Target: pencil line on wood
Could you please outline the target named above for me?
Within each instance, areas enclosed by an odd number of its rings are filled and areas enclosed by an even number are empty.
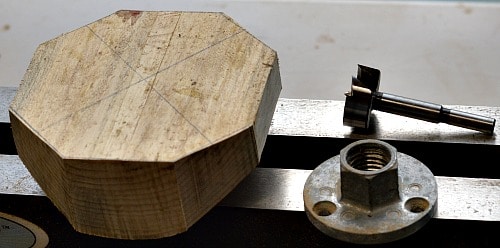
[[[153,89],[160,97],[163,100],[175,110],[176,112],[177,113],[196,130],[211,144],[213,144],[211,140],[195,125],[186,118],[183,114],[162,95],[159,91],[154,88]]]
[[[126,67],[128,67],[142,79],[139,81],[143,81],[144,79],[141,74],[137,72],[135,68],[132,67],[129,63],[129,62],[124,59],[108,44],[98,35],[88,25],[84,27],[86,27],[107,47],[112,51],[115,56],[116,56],[128,66]]]
[[[112,50],[115,55],[119,58],[141,78],[139,81],[133,83],[128,86],[121,89],[90,104],[79,109],[74,112],[63,117],[62,118],[51,123],[41,130],[39,131],[44,131],[61,122],[70,118],[77,113],[85,110],[96,105],[97,104],[126,90],[133,86],[148,80],[156,76],[160,73],[169,69],[187,60],[216,46],[221,44],[225,41],[230,39],[243,32],[246,30],[242,30],[231,35],[214,43],[213,43],[206,47],[170,65],[165,68],[160,70],[161,66],[159,67],[157,72],[151,75],[144,78],[135,70],[131,67],[129,63],[115,53],[116,52],[107,45],[101,37],[96,34],[90,27],[86,26],[93,34],[105,44],[108,48]],[[199,129],[186,119],[192,126],[201,133],[204,138],[212,144],[212,141],[202,133]],[[166,99],[160,94],[161,97],[180,114],[180,112]],[[159,95],[159,93],[155,88],[155,90]],[[186,118],[183,116],[184,120]]]
[[[158,74],[171,68],[195,56],[208,50],[213,47],[218,45],[229,39],[230,39],[243,32],[245,31],[243,30],[242,30],[238,32],[225,38],[206,47],[197,52],[194,53],[190,55],[185,58],[178,61],[170,65],[163,69],[157,71],[156,73],[149,76],[144,79],[145,80],[150,79],[148,78],[154,77]]]
[[[51,123],[42,129],[40,131],[44,131],[61,122],[70,118],[75,114],[88,109],[100,103],[105,100],[115,96],[120,93],[124,91],[137,84],[144,82],[144,79],[141,80],[130,85],[113,93],[98,100],[73,112],[63,117],[62,118]]]

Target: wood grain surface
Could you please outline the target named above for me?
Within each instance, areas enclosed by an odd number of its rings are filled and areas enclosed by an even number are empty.
[[[15,142],[21,159],[50,199],[68,219],[77,231],[100,236],[129,239],[145,239],[169,236],[185,231],[233,189],[259,162],[281,87],[277,53],[258,40],[224,14],[195,12],[146,12],[123,10],[42,44],[36,51],[9,110]]]

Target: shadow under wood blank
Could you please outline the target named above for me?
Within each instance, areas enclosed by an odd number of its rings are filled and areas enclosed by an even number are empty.
[[[22,161],[56,207],[62,212],[77,231],[98,236],[127,239],[147,239],[171,236],[185,231],[213,207],[256,167],[259,162],[281,87],[277,54],[222,13],[127,11],[118,12],[42,44],[37,49],[9,110],[17,150]]]

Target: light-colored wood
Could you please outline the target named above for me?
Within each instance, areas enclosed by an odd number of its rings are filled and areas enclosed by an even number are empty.
[[[222,13],[119,11],[100,20],[41,44],[36,51],[9,111],[17,149],[23,162],[44,191],[77,231],[98,236],[128,239],[144,239],[166,237],[185,231],[213,207],[256,167],[260,159],[281,87],[277,54]]]

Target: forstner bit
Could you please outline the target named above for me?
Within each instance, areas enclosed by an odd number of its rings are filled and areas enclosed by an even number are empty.
[[[357,77],[352,78],[351,92],[345,93],[346,97],[343,120],[344,125],[353,127],[368,128],[372,109],[435,123],[444,123],[465,128],[479,131],[491,135],[493,135],[496,119],[488,117],[446,108],[441,105],[418,100],[412,99],[378,91],[380,80],[380,70],[361,65],[358,65]]]

